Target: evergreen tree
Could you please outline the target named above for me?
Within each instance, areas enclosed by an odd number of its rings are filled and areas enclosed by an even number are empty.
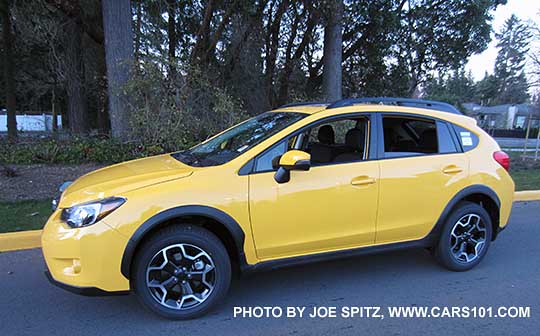
[[[475,99],[475,84],[471,73],[466,73],[463,67],[446,74],[441,74],[427,81],[424,90],[424,94],[425,98],[435,100],[447,102],[454,105],[459,106],[464,103],[474,101]]]
[[[475,89],[476,101],[482,105],[488,106],[493,105],[494,101],[497,96],[498,88],[498,83],[497,78],[493,75],[487,73],[487,70],[483,79],[476,83]]]
[[[513,104],[525,102],[529,98],[528,91],[528,85],[524,70],[526,55],[529,49],[529,43],[532,35],[528,26],[513,14],[509,19],[507,19],[504,26],[500,32],[495,35],[498,40],[497,47],[499,49],[495,65],[495,71],[494,75],[497,82],[497,93],[493,100],[494,104]]]

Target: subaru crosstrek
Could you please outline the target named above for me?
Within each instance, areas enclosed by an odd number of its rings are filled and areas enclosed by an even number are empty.
[[[70,291],[88,295],[119,294],[133,291],[147,308],[167,318],[183,319],[201,316],[224,297],[234,274],[330,258],[409,247],[426,247],[441,265],[453,271],[466,271],[477,265],[509,219],[515,186],[508,172],[509,158],[491,137],[478,127],[474,119],[463,115],[451,105],[432,101],[390,98],[344,99],[331,104],[319,103],[291,104],[249,119],[188,150],[121,163],[92,172],[78,179],[64,189],[43,231],[42,244],[50,281]]]

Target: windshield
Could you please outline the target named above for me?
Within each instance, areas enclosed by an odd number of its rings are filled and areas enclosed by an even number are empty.
[[[306,114],[290,112],[266,112],[250,119],[209,140],[194,147],[188,150],[172,154],[173,157],[182,162],[189,165],[202,167],[220,165],[225,163],[235,158],[256,145],[290,125],[307,116]]]

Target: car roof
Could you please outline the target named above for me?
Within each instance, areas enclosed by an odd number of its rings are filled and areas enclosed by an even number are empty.
[[[454,106],[450,104],[443,102],[430,100],[409,98],[391,97],[364,97],[362,98],[348,98],[339,100],[331,103],[323,102],[300,102],[287,104],[280,107],[281,108],[312,106],[318,108],[322,108],[331,109],[343,107],[352,106],[363,104],[374,105],[388,105],[404,107],[413,107],[424,108],[446,112],[460,115],[464,114]]]
[[[412,103],[406,105],[384,104],[375,104],[376,98],[367,98],[365,99],[359,99],[357,104],[354,100],[347,104],[337,104],[342,101],[334,103],[321,103],[315,102],[287,104],[272,111],[277,112],[293,112],[310,114],[323,113],[329,115],[357,112],[395,112],[416,114],[423,115],[469,125],[476,125],[476,120],[463,114],[449,104],[431,101],[406,99]],[[442,108],[431,108],[433,103],[441,104]],[[453,108],[456,112],[450,112],[449,107]]]

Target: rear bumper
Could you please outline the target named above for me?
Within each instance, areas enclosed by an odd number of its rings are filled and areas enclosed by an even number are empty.
[[[45,274],[50,283],[58,287],[75,294],[86,296],[111,296],[128,295],[130,291],[115,291],[111,292],[107,291],[94,287],[81,287],[69,285],[55,280],[49,271],[45,271]]]

